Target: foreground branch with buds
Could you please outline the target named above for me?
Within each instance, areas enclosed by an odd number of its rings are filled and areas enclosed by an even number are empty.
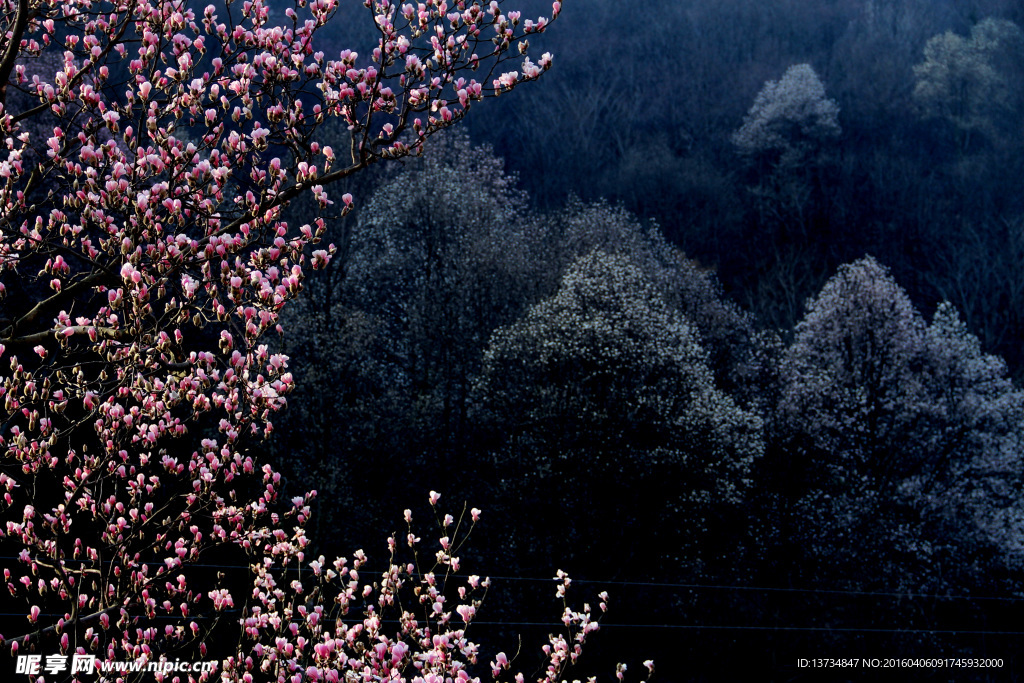
[[[281,507],[281,475],[249,454],[251,440],[266,437],[293,384],[285,356],[271,352],[262,337],[279,326],[279,313],[301,290],[306,272],[327,265],[334,246],[319,246],[328,226],[323,216],[296,227],[283,218],[289,201],[308,191],[323,212],[333,203],[326,187],[377,162],[419,153],[430,136],[460,120],[475,103],[535,79],[552,64],[547,53],[535,63],[525,56],[528,36],[545,30],[562,8],[554,1],[550,17],[525,20],[499,3],[365,0],[366,19],[376,30],[376,46],[365,56],[348,49],[329,59],[317,35],[338,11],[338,0],[296,0],[276,25],[264,0],[211,4],[200,10],[185,0],[0,0],[0,420],[0,549],[5,587],[2,611],[25,619],[5,619],[0,639],[9,653],[89,653],[103,661],[148,660],[206,649],[237,610],[245,613],[241,643],[263,642],[255,670],[314,680],[329,661],[343,669],[312,607],[336,584],[345,607],[354,569],[341,565],[282,582],[274,571],[302,566],[309,494]],[[347,150],[336,150],[321,139],[329,120],[340,120],[348,131]],[[239,591],[239,579],[216,566],[250,566],[257,586]],[[386,603],[409,577],[392,568],[378,597]],[[229,656],[225,676],[249,680],[249,661]],[[290,646],[308,658],[293,671],[281,653]],[[411,625],[407,648],[425,641]],[[341,215],[355,200],[340,196]]]
[[[343,557],[328,563],[323,556],[307,564],[294,546],[275,554],[275,558],[256,568],[253,595],[257,597],[242,618],[244,629],[242,655],[224,661],[224,673],[234,680],[306,680],[384,680],[430,683],[449,681],[478,681],[483,662],[480,647],[469,635],[492,581],[475,575],[462,576],[459,555],[480,517],[480,510],[463,511],[458,519],[438,510],[439,493],[430,493],[439,535],[435,552],[422,553],[423,541],[413,533],[412,510],[405,510],[406,535],[388,538],[388,568],[371,574],[365,569],[372,561],[360,550],[350,561]],[[543,649],[543,664],[536,676],[538,683],[559,681],[568,666],[576,662],[589,635],[599,629],[588,603],[577,611],[568,602],[569,577],[559,570],[555,579],[557,596],[563,606],[561,633],[552,634]],[[524,673],[511,674],[516,660],[499,651],[489,663],[493,680],[525,681]],[[602,594],[601,611],[606,609],[607,594]]]

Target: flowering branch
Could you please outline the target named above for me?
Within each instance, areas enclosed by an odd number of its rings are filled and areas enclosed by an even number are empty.
[[[501,65],[526,53],[527,37],[546,28],[549,19],[524,20],[498,3],[365,1],[380,40],[366,58],[346,49],[331,60],[320,51],[318,33],[336,13],[339,0],[295,0],[275,26],[266,0],[194,8],[187,0],[116,0],[100,12],[89,0],[1,0],[0,29],[5,37],[0,59],[0,349],[0,547],[17,561],[4,568],[3,610],[27,615],[6,625],[10,646],[80,649],[107,659],[151,660],[174,648],[197,647],[204,653],[197,616],[213,618],[235,599],[231,576],[210,577],[192,568],[213,553],[247,561],[269,583],[267,565],[301,555],[310,495],[279,511],[280,475],[248,454],[251,441],[267,437],[294,384],[285,355],[271,353],[262,336],[280,326],[280,311],[300,293],[307,271],[329,265],[334,245],[321,245],[328,226],[322,213],[301,227],[288,224],[283,213],[291,200],[308,191],[323,213],[333,202],[325,187],[374,163],[420,153],[428,137],[462,119],[474,103],[537,77],[546,66],[503,73]],[[328,119],[342,119],[350,132],[348,160],[319,138]],[[500,89],[487,91],[487,81],[500,72]],[[350,211],[355,199],[345,193],[340,214]]]

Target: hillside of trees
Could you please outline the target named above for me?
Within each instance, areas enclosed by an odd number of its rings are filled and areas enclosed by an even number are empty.
[[[693,681],[729,676],[720,667],[744,649],[777,656],[776,671],[794,671],[799,652],[817,647],[845,653],[883,650],[924,657],[938,650],[963,656],[1014,657],[1013,614],[1021,595],[1024,399],[1002,359],[987,351],[953,304],[943,303],[926,316],[887,266],[871,255],[840,266],[808,301],[794,327],[774,330],[725,295],[715,273],[668,241],[658,226],[604,200],[570,199],[558,209],[523,210],[524,191],[490,149],[457,134],[436,140],[423,156],[379,180],[366,203],[335,226],[344,248],[290,311],[280,349],[292,359],[297,387],[270,447],[295,489],[329,491],[314,515],[318,547],[331,550],[370,543],[383,520],[396,519],[405,500],[426,487],[469,502],[487,501],[487,531],[472,543],[475,564],[502,578],[491,616],[505,623],[530,622],[532,585],[554,563],[580,578],[622,587],[609,637],[632,640],[644,626],[660,625],[636,641],[674,648]],[[685,629],[686,646],[672,645]]]
[[[326,272],[310,282],[280,348],[293,359],[298,387],[271,451],[297,489],[314,486],[332,492],[320,505],[317,540],[329,549],[367,542],[410,494],[427,487],[488,507],[487,531],[472,546],[518,610],[491,612],[499,622],[528,622],[534,580],[554,563],[619,593],[606,637],[674,653],[668,680],[723,680],[757,671],[771,680],[816,680],[796,668],[796,657],[866,655],[1004,657],[1003,671],[939,674],[938,680],[1007,680],[1021,642],[1012,614],[1022,599],[1024,396],[1012,379],[1022,377],[1024,214],[1019,181],[1024,175],[1024,14],[1011,2],[651,2],[644,6],[596,0],[567,8],[564,29],[542,37],[558,68],[526,97],[501,101],[400,169],[361,179],[365,202],[331,229],[342,250]]]
[[[803,313],[803,305],[841,265],[870,254],[889,267],[917,304],[929,314],[942,300],[952,301],[988,350],[1003,356],[1019,379],[1024,356],[1021,291],[1022,173],[1024,82],[1024,9],[1019,2],[992,0],[823,0],[819,2],[725,0],[713,3],[684,0],[652,0],[642,11],[627,3],[586,0],[566,8],[564,29],[544,36],[543,48],[554,52],[559,68],[528,97],[498,101],[469,124],[473,140],[492,145],[541,208],[561,207],[569,195],[620,203],[640,218],[657,221],[668,240],[717,273],[730,297],[771,328],[790,329]],[[789,68],[807,64],[819,78],[835,117],[829,126],[809,128],[800,101],[811,93],[780,90],[756,106],[768,83],[782,81]],[[761,138],[737,145],[736,135],[752,115],[761,116]]]

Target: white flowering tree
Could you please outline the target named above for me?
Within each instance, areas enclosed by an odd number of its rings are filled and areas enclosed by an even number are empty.
[[[968,36],[964,37],[949,31],[931,38],[924,47],[924,61],[914,66],[916,84],[913,94],[924,116],[949,122],[960,133],[960,147],[965,150],[971,145],[972,137],[977,134],[993,139],[1006,124],[1015,125],[1021,102],[1018,80],[1020,61],[1024,56],[1024,32],[1013,22],[1001,19],[987,18],[973,26]]]
[[[465,679],[477,653],[464,634],[475,610],[474,577],[456,596],[444,590],[445,578],[458,571],[455,519],[438,515],[443,535],[430,566],[392,562],[375,585],[358,576],[363,559],[310,562],[304,551],[311,493],[281,502],[281,475],[252,457],[249,445],[272,432],[271,419],[295,383],[283,355],[271,353],[262,338],[301,289],[306,271],[328,265],[334,248],[318,245],[327,228],[322,216],[297,227],[282,219],[288,202],[307,192],[323,210],[332,203],[326,187],[375,163],[418,153],[431,135],[460,120],[479,100],[536,79],[551,61],[523,58],[529,36],[545,29],[550,18],[526,19],[498,3],[365,0],[365,17],[378,36],[371,53],[324,55],[316,38],[338,9],[336,0],[298,0],[281,11],[260,0],[197,7],[183,0],[135,0],[97,5],[87,0],[2,0],[0,22],[0,477],[5,615],[0,641],[11,654],[95,657],[95,664],[203,655],[222,659],[221,680],[341,680],[354,675],[403,680]],[[576,656],[580,640],[549,645],[550,681]],[[350,133],[342,150],[317,137],[330,119],[340,120]],[[570,611],[564,619],[587,633],[594,625]],[[46,674],[94,681],[94,670]],[[400,599],[400,584],[418,584],[414,596]],[[354,201],[347,194],[337,199],[342,213]]]
[[[1021,531],[1024,526],[1024,508],[1019,494],[1024,473],[1024,395],[1009,378],[1006,364],[1001,358],[984,353],[977,337],[970,333],[952,305],[944,302],[937,309],[925,333],[925,360],[923,370],[931,401],[937,407],[940,449],[937,455],[941,468],[939,477],[922,470],[915,478],[914,487],[930,504],[931,509],[948,518],[966,520],[967,540],[979,547],[994,546],[1000,549],[1003,563],[1018,568],[1024,559]]]
[[[478,392],[508,441],[497,448],[505,487],[515,487],[548,527],[556,518],[578,554],[597,548],[616,548],[650,571],[668,565],[675,571],[700,561],[694,548],[715,512],[742,501],[749,485],[749,469],[762,450],[760,419],[744,410],[718,388],[693,326],[670,308],[647,275],[626,257],[595,251],[578,259],[564,275],[557,293],[532,307],[518,322],[495,332],[486,354]],[[528,520],[517,532],[525,546],[533,547],[550,535],[528,530]],[[555,511],[582,505],[589,512],[569,519]],[[655,543],[650,536],[664,533]]]
[[[544,270],[551,281],[544,283],[545,293],[553,294],[559,284],[553,274],[563,273],[577,260],[595,250],[622,257],[639,267],[671,309],[680,314],[693,328],[706,352],[720,388],[733,392],[746,390],[740,387],[757,372],[752,366],[756,334],[751,316],[726,299],[713,271],[686,257],[680,249],[670,244],[656,223],[642,221],[625,209],[602,200],[591,202],[570,199],[565,208],[541,219],[538,229],[545,232],[543,257],[550,264]]]
[[[470,375],[477,370],[477,359],[492,330],[515,316],[528,295],[525,291],[540,266],[534,258],[537,236],[524,208],[528,200],[504,169],[504,162],[485,147],[474,147],[466,136],[447,136],[426,155],[380,186],[368,202],[355,229],[349,280],[354,299],[379,316],[394,341],[392,357],[399,358],[408,383],[418,387],[434,416],[428,420],[457,429],[464,416]]]
[[[779,328],[790,328],[799,317],[803,300],[819,287],[824,278],[821,267],[814,267],[832,257],[827,252],[832,242],[834,214],[828,195],[833,191],[830,175],[836,168],[830,162],[830,146],[840,135],[839,108],[835,101],[827,97],[824,85],[810,64],[798,64],[788,68],[778,81],[767,81],[757,95],[740,128],[732,134],[732,142],[746,166],[748,187],[753,200],[748,223],[755,261],[750,267],[759,273],[750,304],[762,319]]]
[[[839,108],[835,101],[826,97],[824,86],[811,64],[798,64],[788,68],[779,81],[768,81],[757,95],[741,126],[732,136],[733,143],[742,154],[753,157],[766,158],[781,167],[794,167],[810,161],[823,143],[838,136],[841,130],[838,120]]]
[[[929,327],[883,266],[870,257],[842,267],[810,304],[784,359],[778,419],[788,462],[776,461],[792,497],[783,516],[792,521],[792,539],[805,561],[803,567],[813,578],[845,581],[863,587],[863,580],[888,588],[944,590],[948,585],[970,585],[986,579],[985,567],[950,561],[971,552],[1018,561],[1019,505],[1009,491],[1016,490],[1021,473],[1020,455],[1022,395],[1005,376],[1005,364],[981,352],[978,340],[968,333],[948,304],[941,306]],[[870,577],[861,571],[868,563],[872,567]]]
[[[544,234],[529,219],[526,198],[489,148],[472,145],[467,137],[453,130],[434,139],[423,155],[409,160],[380,181],[343,229],[344,246],[326,269],[307,280],[307,293],[284,313],[283,351],[296,361],[297,401],[279,423],[279,438],[274,441],[284,468],[306,482],[330,482],[335,495],[321,503],[317,524],[329,530],[343,519],[346,533],[358,533],[362,520],[381,518],[378,507],[392,503],[386,499],[362,501],[363,482],[369,477],[384,483],[390,492],[410,488],[424,469],[453,476],[460,468],[441,464],[464,457],[465,442],[474,428],[469,416],[469,379],[478,371],[483,350],[493,329],[517,317],[546,264],[532,247]],[[454,485],[447,477],[446,491]]]
[[[905,414],[906,407],[920,391],[920,381],[913,379],[912,364],[922,351],[924,323],[908,298],[880,264],[871,257],[842,268],[810,303],[797,329],[785,362],[786,396],[781,405],[789,420],[807,425],[806,432],[813,435],[816,449],[833,453],[837,463],[889,453],[893,472],[906,472],[905,464],[893,462],[907,453],[897,446],[918,416]],[[879,470],[888,466],[884,463],[874,464]]]

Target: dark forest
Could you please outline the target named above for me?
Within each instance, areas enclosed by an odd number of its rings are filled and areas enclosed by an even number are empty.
[[[556,56],[554,69],[522,96],[490,103],[459,133],[432,144],[422,158],[359,179],[360,207],[331,228],[341,251],[328,270],[310,282],[281,343],[296,369],[297,387],[270,451],[296,487],[328,491],[317,510],[317,542],[330,551],[370,545],[407,502],[431,488],[485,509],[486,522],[472,544],[476,568],[502,577],[485,609],[497,623],[544,622],[538,583],[555,565],[613,597],[600,651],[586,663],[606,673],[613,658],[655,659],[662,680],[823,680],[821,671],[799,670],[799,657],[1003,657],[1007,666],[996,671],[904,671],[905,680],[1014,680],[1020,668],[1021,479],[1024,396],[1013,381],[1024,373],[1024,211],[1019,184],[1024,174],[1024,15],[1014,2],[837,1],[605,2],[569,3],[560,24],[537,41]],[[846,671],[850,681],[878,674]]]

